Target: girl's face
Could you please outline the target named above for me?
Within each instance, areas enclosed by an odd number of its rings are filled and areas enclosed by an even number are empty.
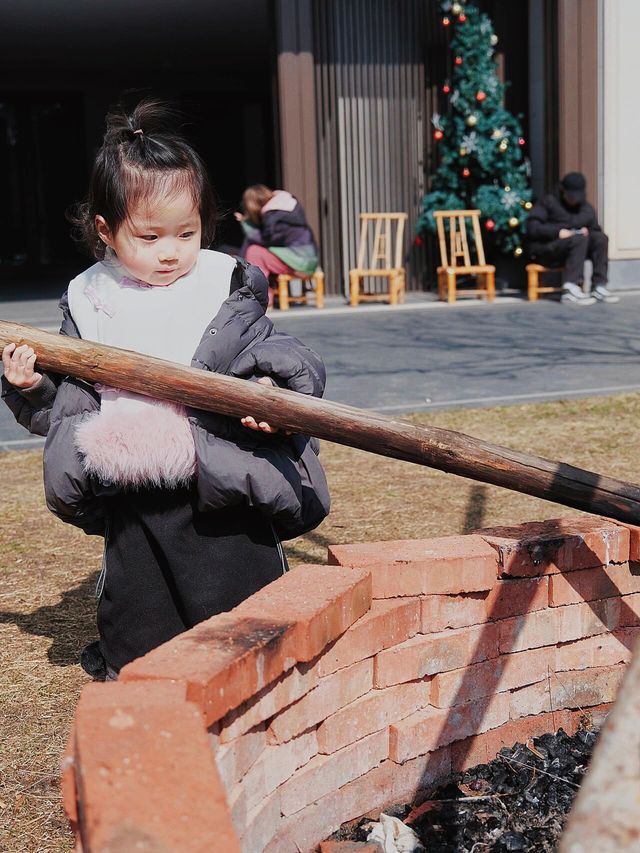
[[[185,190],[157,199],[143,202],[135,208],[114,234],[101,216],[96,216],[96,228],[102,241],[114,250],[119,261],[131,277],[154,286],[170,285],[190,271],[196,262],[201,244],[201,221],[199,211],[190,193]]]

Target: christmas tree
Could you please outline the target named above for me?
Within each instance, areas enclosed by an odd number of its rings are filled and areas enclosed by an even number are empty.
[[[523,153],[525,142],[518,119],[504,108],[505,85],[498,79],[494,51],[497,39],[490,19],[471,2],[451,2],[447,0],[442,5],[444,16],[441,24],[451,32],[452,75],[441,88],[445,114],[434,113],[432,120],[440,163],[431,181],[431,190],[424,198],[417,231],[435,231],[434,210],[477,208],[481,210],[484,229],[493,235],[496,244],[502,251],[521,256],[526,212],[531,206],[530,165]]]

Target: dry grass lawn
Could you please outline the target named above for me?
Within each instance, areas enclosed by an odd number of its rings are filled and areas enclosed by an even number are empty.
[[[60,523],[47,513],[42,500],[40,452],[0,453],[0,489],[3,496],[0,544],[0,718],[2,737],[0,764],[0,849],[6,853],[72,850],[72,840],[61,809],[58,779],[59,762],[79,692],[87,680],[77,664],[79,651],[85,643],[95,638],[93,592],[101,555],[100,542]],[[287,546],[290,562],[325,562],[327,544],[380,539],[417,538],[471,531],[480,526],[553,517],[573,512],[530,497],[326,443],[322,451],[333,494],[333,514],[319,529]],[[634,448],[640,415],[640,393],[615,397],[504,408],[457,411],[417,416],[414,420],[464,432],[494,442],[557,459],[634,482],[640,481],[640,462]]]

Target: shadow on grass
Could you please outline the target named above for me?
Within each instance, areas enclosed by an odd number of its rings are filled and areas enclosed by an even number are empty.
[[[13,624],[25,633],[50,638],[52,643],[46,654],[53,665],[63,667],[79,664],[82,648],[97,635],[95,620],[95,588],[99,573],[95,571],[78,585],[62,593],[61,599],[55,604],[41,607],[29,613],[0,611],[0,624]]]

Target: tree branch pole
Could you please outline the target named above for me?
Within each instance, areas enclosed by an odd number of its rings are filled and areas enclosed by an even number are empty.
[[[0,321],[0,348],[11,342],[30,345],[37,352],[37,368],[51,371],[238,418],[249,415],[283,429],[306,434],[381,455],[427,466],[482,482],[489,483],[575,508],[626,522],[640,524],[640,486],[493,444],[459,433],[391,418],[371,412],[273,387],[179,365],[133,352],[50,333],[15,323]]]

